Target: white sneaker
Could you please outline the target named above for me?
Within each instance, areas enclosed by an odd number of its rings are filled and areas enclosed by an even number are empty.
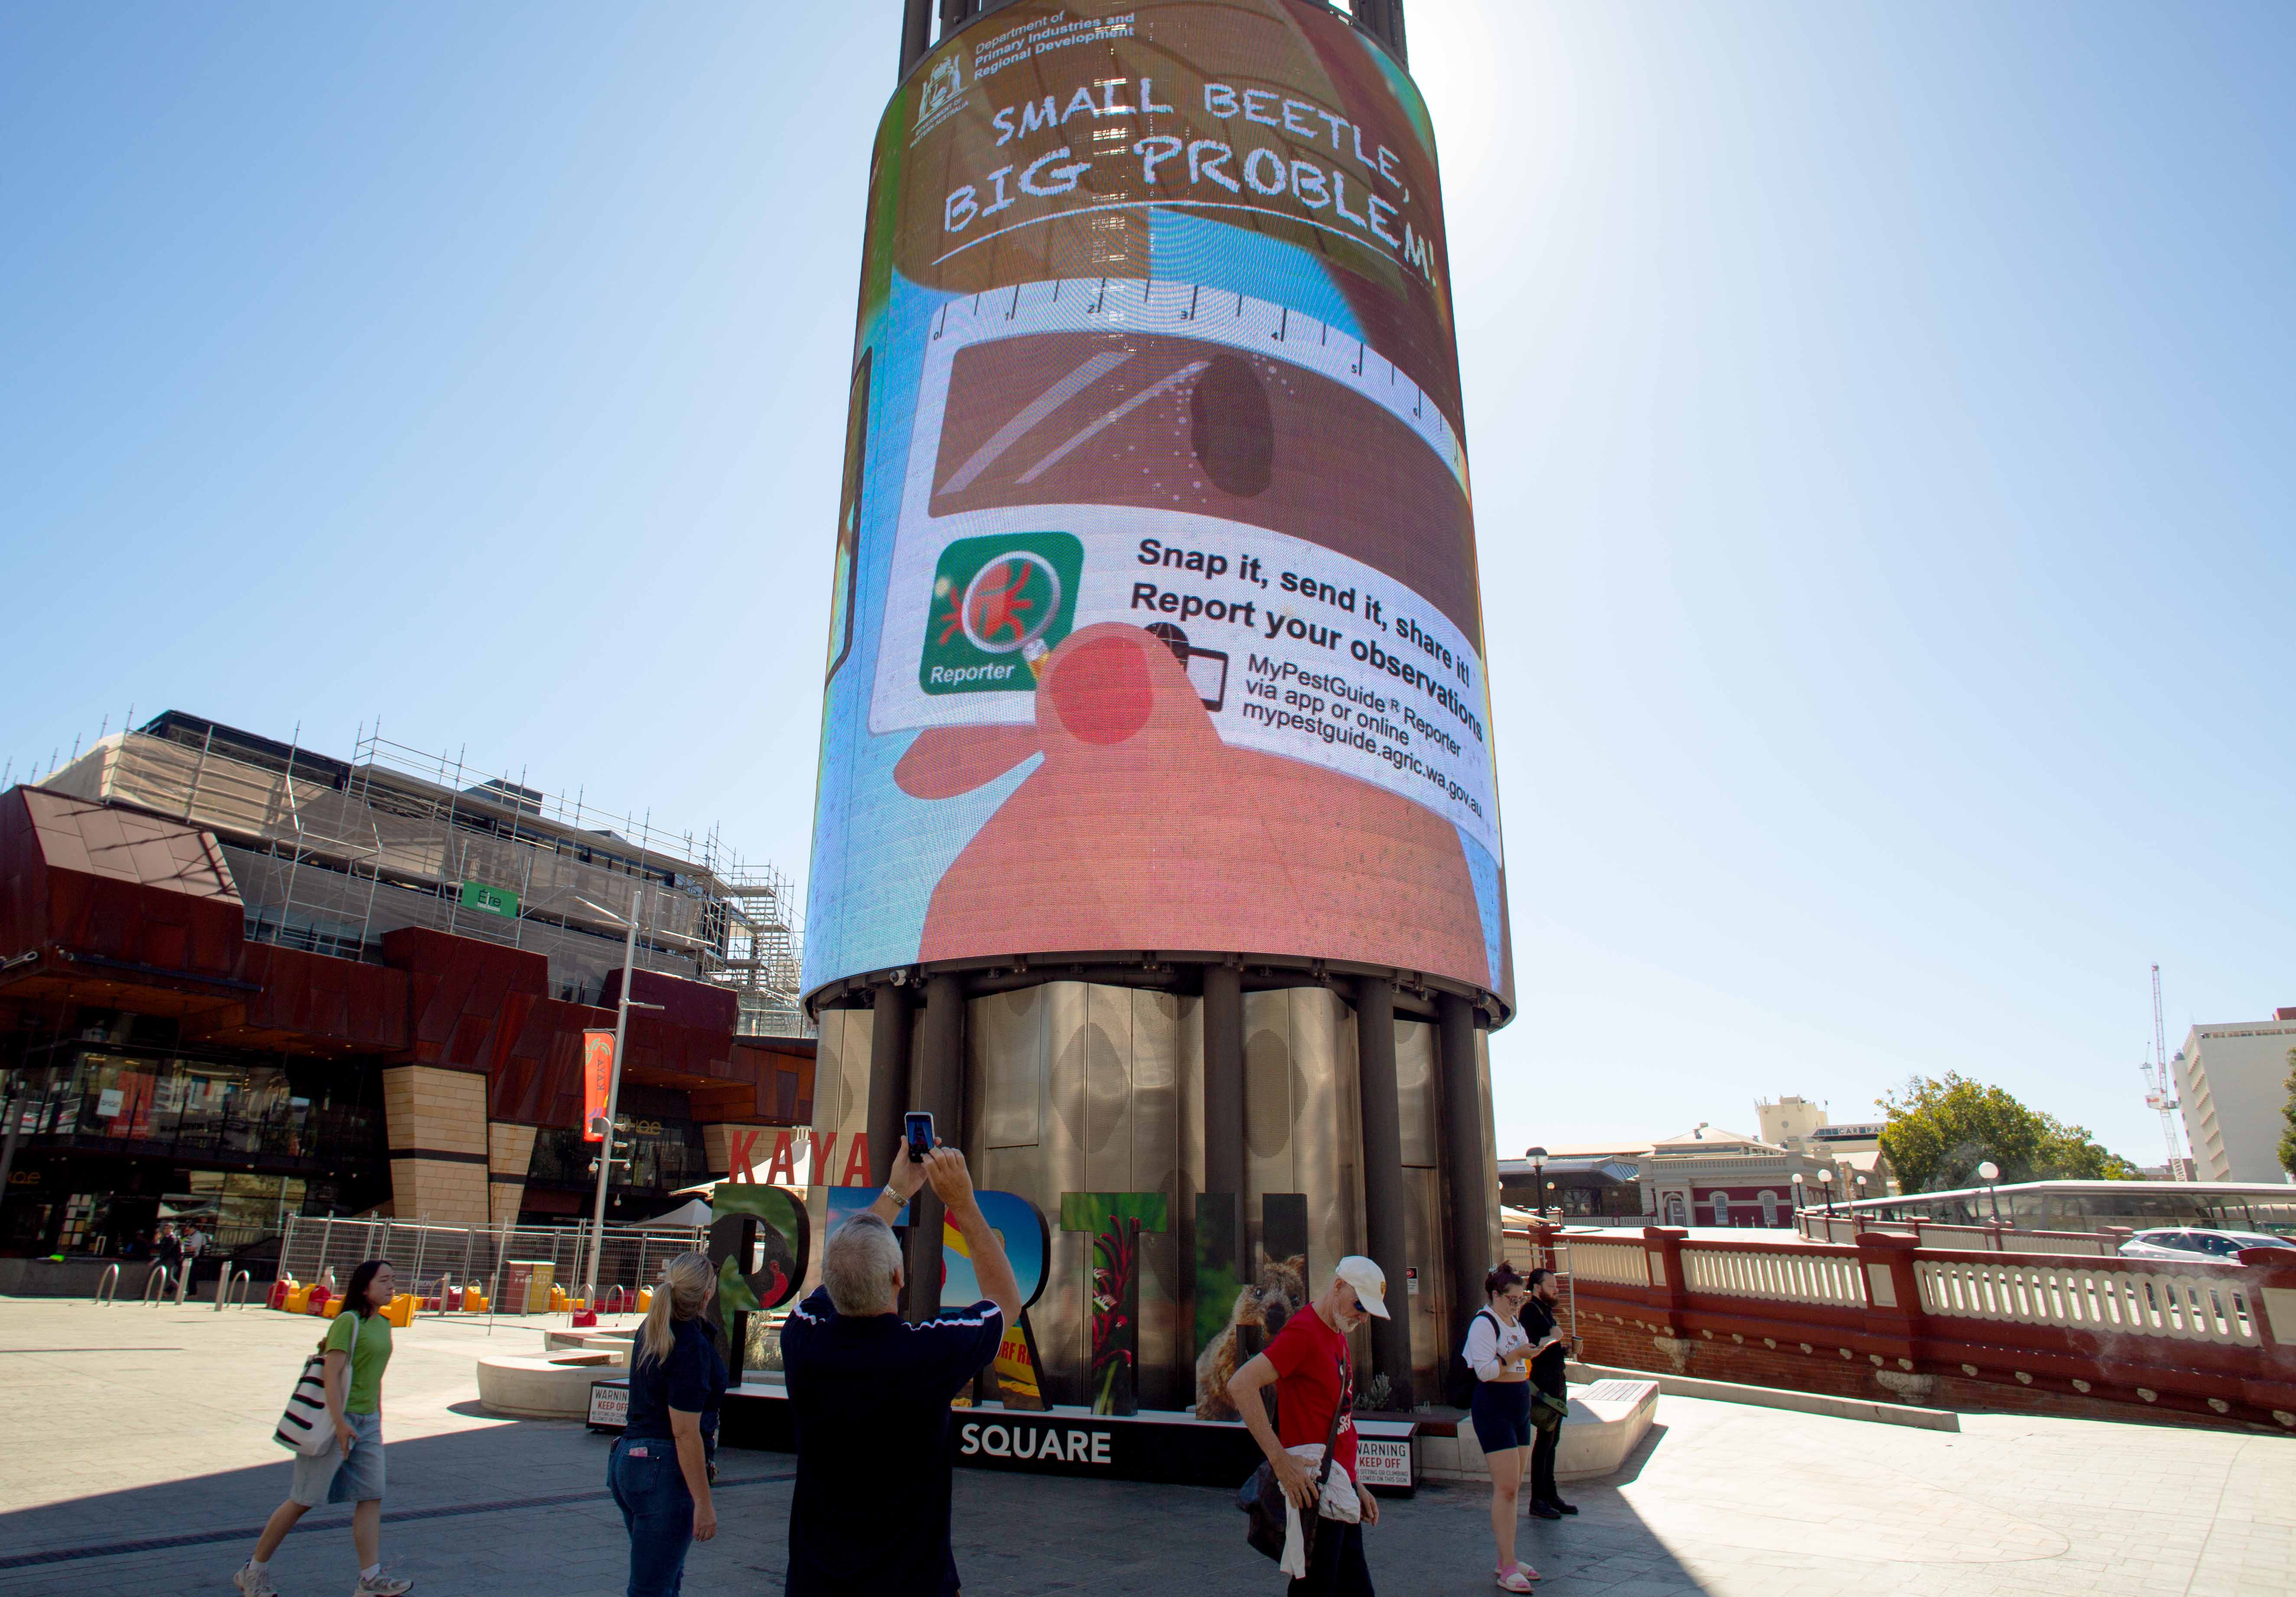
[[[398,1597],[411,1590],[413,1583],[409,1580],[398,1578],[379,1572],[372,1580],[363,1576],[355,1586],[352,1597]]]
[[[269,1581],[266,1574],[256,1572],[251,1562],[237,1570],[233,1578],[234,1588],[243,1597],[280,1597],[278,1591]]]

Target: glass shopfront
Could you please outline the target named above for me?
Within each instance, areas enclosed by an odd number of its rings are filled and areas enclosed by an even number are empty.
[[[701,1128],[691,1120],[626,1115],[622,1134],[616,1141],[616,1159],[629,1159],[627,1168],[617,1167],[610,1192],[613,1210],[618,1216],[626,1204],[648,1209],[678,1190],[710,1179]],[[601,1144],[585,1141],[578,1129],[543,1128],[537,1134],[528,1175],[529,1188],[592,1192],[596,1180],[595,1161]]]
[[[342,1159],[381,1158],[382,1116],[361,1072],[347,1067],[311,1067],[309,1072],[351,1078],[318,1088],[292,1080],[304,1072],[279,1065],[249,1064],[78,1046],[64,1050],[64,1060],[26,1068],[20,1112],[21,1135],[64,1138],[86,1151],[166,1155],[184,1160],[219,1157],[228,1161],[339,1163]]]
[[[0,1229],[0,1253],[84,1252],[134,1257],[148,1252],[162,1226],[199,1227],[210,1249],[229,1252],[277,1234],[289,1215],[348,1214],[370,1206],[390,1190],[378,1070],[365,1062],[321,1062],[270,1056],[255,1061],[153,1048],[70,1042],[29,1052],[20,1066],[11,1115],[19,1136],[18,1159]]]

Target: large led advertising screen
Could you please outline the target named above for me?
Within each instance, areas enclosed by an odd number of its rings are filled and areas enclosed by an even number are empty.
[[[1470,489],[1434,143],[1418,91],[1385,50],[1313,0],[1135,0],[1120,5],[1023,0],[942,44],[893,97],[874,152],[838,536],[806,954],[806,987],[917,961],[1164,949],[1318,958],[1413,970],[1510,998],[1501,838]]]

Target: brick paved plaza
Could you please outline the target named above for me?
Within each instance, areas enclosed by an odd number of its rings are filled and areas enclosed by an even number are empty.
[[[1709,1593],[1737,1597],[2173,1593],[2213,1597],[2295,1592],[2296,1439],[2022,1416],[1967,1416],[1956,1435],[1667,1396],[1652,1438],[1615,1480],[1570,1489],[1585,1511],[1575,1522],[1526,1524],[1523,1545],[1550,1597]],[[288,1481],[289,1466],[267,1433],[314,1326],[280,1314],[0,1299],[0,1596],[219,1592]],[[625,1542],[602,1482],[606,1442],[570,1423],[498,1421],[477,1410],[472,1362],[480,1351],[537,1347],[533,1325],[425,1320],[401,1334],[384,1396],[390,1474],[385,1560],[430,1597],[568,1597],[621,1590]],[[958,1471],[958,1561],[974,1597],[1054,1593],[1277,1593],[1273,1568],[1244,1549],[1226,1495],[1209,1490],[1034,1479]],[[1374,1576],[1388,1597],[1460,1597],[1490,1590],[1484,1495],[1448,1487],[1395,1505],[1368,1541]],[[791,1460],[782,1454],[730,1452],[721,1458],[721,1536],[690,1559],[685,1590],[698,1596],[779,1593]],[[342,1510],[312,1513],[273,1565],[286,1597],[348,1591],[354,1573]]]

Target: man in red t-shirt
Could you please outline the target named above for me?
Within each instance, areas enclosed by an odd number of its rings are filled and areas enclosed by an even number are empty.
[[[1358,1255],[1341,1259],[1328,1285],[1307,1309],[1293,1314],[1267,1349],[1237,1370],[1226,1391],[1291,1500],[1307,1515],[1317,1512],[1316,1485],[1323,1444],[1331,1434],[1333,1467],[1345,1472],[1360,1509],[1360,1522],[1321,1517],[1316,1521],[1307,1573],[1291,1583],[1288,1597],[1374,1597],[1363,1551],[1361,1530],[1379,1519],[1375,1500],[1357,1477],[1357,1437],[1352,1420],[1354,1385],[1346,1338],[1374,1315],[1387,1319],[1384,1274],[1374,1261]],[[1272,1429],[1259,1393],[1274,1384],[1279,1418]]]

